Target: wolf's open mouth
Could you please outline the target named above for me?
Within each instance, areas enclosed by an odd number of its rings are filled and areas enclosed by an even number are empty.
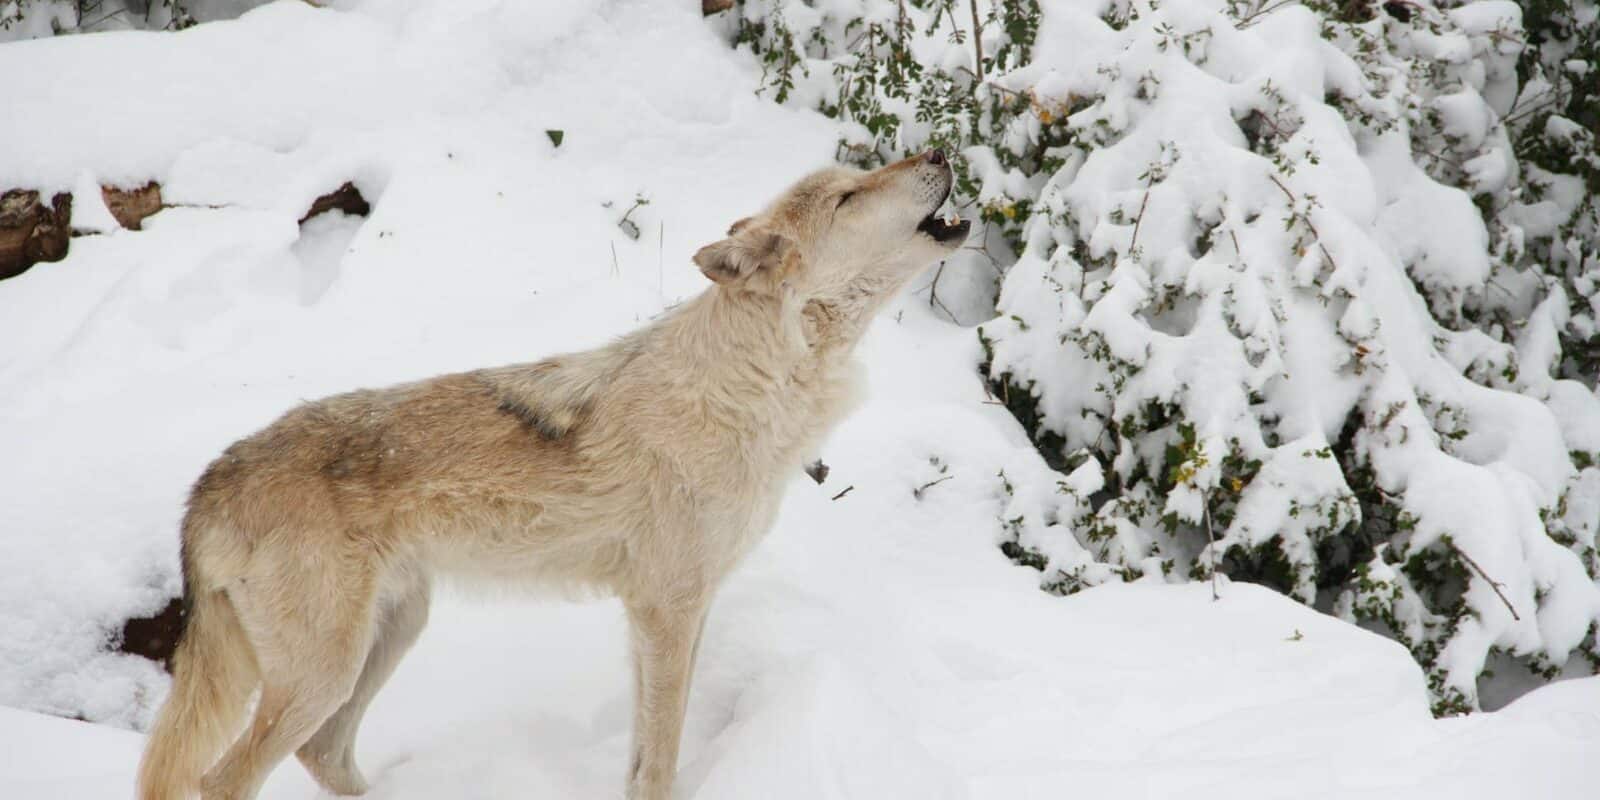
[[[963,219],[953,211],[945,215],[940,215],[939,210],[949,199],[951,192],[951,185],[947,182],[943,197],[931,212],[919,222],[916,229],[941,243],[964,240],[970,230],[970,222]]]
[[[946,218],[936,217],[937,211],[922,219],[917,226],[917,230],[928,235],[937,241],[943,243],[959,240],[964,240],[970,229],[971,223],[952,213]]]

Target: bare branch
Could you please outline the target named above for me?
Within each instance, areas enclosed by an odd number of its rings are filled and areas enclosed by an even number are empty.
[[[1219,555],[1217,551],[1217,541],[1215,537],[1209,510],[1209,495],[1203,495],[1202,499],[1204,520],[1210,544],[1211,560],[1210,580],[1213,602],[1220,599],[1218,588]]]
[[[1443,541],[1487,582],[1511,614],[1514,620],[1520,621],[1520,617],[1516,610],[1501,589],[1501,584],[1490,578],[1480,565],[1456,545],[1448,537],[1444,537]]]
[[[983,69],[983,53],[981,41],[981,31],[982,27],[978,13],[977,0],[969,0],[973,26],[973,40],[976,54],[975,71],[976,82],[980,84],[984,82]]]

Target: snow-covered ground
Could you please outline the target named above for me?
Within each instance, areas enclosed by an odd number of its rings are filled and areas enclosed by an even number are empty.
[[[76,191],[77,214],[93,219],[94,184],[161,181],[168,208],[134,231],[74,239],[70,257],[0,285],[0,706],[0,734],[0,798],[126,797],[142,740],[139,734],[166,684],[150,663],[102,652],[108,630],[159,607],[176,588],[176,526],[187,485],[217,450],[298,401],[333,392],[582,348],[624,331],[705,285],[687,256],[834,151],[828,121],[752,96],[758,67],[727,50],[689,2],[527,3],[514,0],[437,0],[417,3],[347,2],[325,11],[288,1],[178,35],[106,34],[0,46],[0,74],[31,76],[8,87],[0,133],[0,185]],[[930,311],[922,281],[880,320],[862,347],[871,396],[823,451],[833,474],[819,487],[797,473],[778,527],[722,591],[708,626],[687,726],[680,795],[698,798],[1359,797],[1588,798],[1600,778],[1600,678],[1535,690],[1500,712],[1433,721],[1420,671],[1401,647],[1255,586],[1155,585],[1108,586],[1056,599],[996,550],[996,474],[1036,475],[1044,469],[1018,426],[979,386],[976,336]],[[376,798],[612,797],[620,793],[630,715],[622,617],[616,604],[444,593],[428,631],[369,714],[358,748]],[[349,179],[374,203],[368,218],[329,215],[296,227],[309,201]],[[312,782],[291,762],[274,773],[265,797],[315,797]],[[637,242],[615,225],[640,194],[651,202],[633,211]],[[101,726],[36,714],[83,715]]]

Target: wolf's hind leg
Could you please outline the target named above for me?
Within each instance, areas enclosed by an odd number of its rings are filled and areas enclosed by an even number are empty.
[[[204,800],[251,800],[275,766],[304,743],[352,695],[372,639],[375,611],[371,576],[338,569],[335,559],[308,567],[304,562],[285,561],[237,583],[229,592],[242,625],[255,650],[263,683],[253,722],[200,783]]]
[[[297,757],[322,787],[336,794],[346,795],[364,794],[368,784],[355,763],[354,741],[363,716],[373,699],[423,630],[428,617],[431,592],[426,579],[420,579],[413,588],[387,608],[379,622],[379,627],[360,676],[350,697],[297,752]]]

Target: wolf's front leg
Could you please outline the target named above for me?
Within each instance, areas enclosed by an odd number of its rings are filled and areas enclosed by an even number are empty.
[[[681,734],[697,646],[710,599],[710,591],[696,592],[687,603],[680,594],[670,603],[629,601],[626,605],[630,622],[635,671],[635,706],[632,762],[629,774],[627,800],[670,800],[677,762]]]

